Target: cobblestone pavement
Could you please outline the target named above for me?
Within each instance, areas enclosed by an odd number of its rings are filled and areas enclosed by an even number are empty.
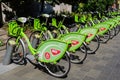
[[[11,64],[7,66],[3,66],[2,64],[2,60],[5,53],[5,50],[0,50],[0,80],[64,80],[62,79],[67,80],[120,80],[120,48],[120,33],[116,36],[106,44],[101,44],[100,48],[99,49],[96,54],[94,54],[88,55],[87,59],[86,60],[83,64],[72,64],[71,69],[67,77],[63,78],[56,78],[48,74],[41,70],[35,69],[33,65],[29,63],[26,65],[21,65]],[[6,38],[7,40],[7,36],[5,34],[1,36],[0,35],[0,40],[2,38]],[[0,34],[2,33],[1,28],[0,30]]]

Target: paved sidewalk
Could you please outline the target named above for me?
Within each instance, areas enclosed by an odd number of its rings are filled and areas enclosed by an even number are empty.
[[[5,47],[6,49],[5,44],[6,42],[8,38],[7,33],[3,28],[0,28],[0,40],[2,40],[2,41],[4,44],[4,45],[0,47],[0,62],[1,62],[5,53]]]
[[[120,48],[120,33],[116,36],[106,44],[101,44],[100,48],[99,49],[96,54],[87,55],[89,56],[87,58],[83,65],[79,64],[72,64],[71,69],[67,77],[65,78],[56,78],[46,73],[41,70],[35,69],[33,65],[29,63],[26,65],[18,65],[20,66],[13,64],[9,65],[9,66],[4,66],[4,68],[1,68],[2,67],[3,67],[2,63],[0,63],[0,70],[5,69],[6,71],[3,71],[0,75],[0,80],[120,80]],[[5,53],[5,50],[1,50],[3,51],[0,51],[0,62],[2,62],[3,57]],[[6,70],[5,67],[6,67],[8,69]],[[1,36],[0,38],[1,40]]]

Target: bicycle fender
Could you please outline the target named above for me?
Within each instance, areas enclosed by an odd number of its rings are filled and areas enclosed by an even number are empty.
[[[98,29],[96,28],[89,27],[81,29],[79,33],[82,34],[86,35],[87,37],[86,41],[84,42],[89,42],[93,40],[95,37],[98,31]]]
[[[81,47],[84,41],[85,41],[86,37],[85,35],[82,35],[78,33],[70,32],[72,33],[65,34],[60,38],[61,40],[67,42],[71,42],[70,46],[69,47],[68,51],[75,52],[76,49],[80,48],[80,45]]]
[[[68,48],[68,44],[67,43],[56,40],[50,40],[46,41],[39,45],[37,49],[38,61],[49,63],[55,63],[63,57]]]
[[[103,35],[109,30],[110,26],[109,24],[98,24],[93,27],[100,29],[99,30],[97,34],[99,35]]]

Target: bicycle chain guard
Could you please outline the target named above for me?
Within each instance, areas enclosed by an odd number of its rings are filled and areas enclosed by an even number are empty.
[[[47,41],[46,41],[39,45],[39,47],[37,49],[38,57],[38,61],[50,63],[55,63],[63,57],[68,48],[68,44],[57,40],[49,40]]]

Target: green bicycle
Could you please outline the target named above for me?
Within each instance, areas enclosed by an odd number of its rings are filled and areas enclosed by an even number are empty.
[[[35,62],[36,64],[41,66],[45,68],[48,72],[50,74],[55,77],[63,77],[67,75],[70,70],[71,65],[70,60],[68,55],[70,54],[67,51],[67,50],[69,46],[69,44],[62,41],[56,40],[57,39],[52,39],[45,41],[44,40],[41,44],[40,43],[36,49],[32,47],[31,43],[30,43],[29,39],[23,31],[23,28],[20,27],[16,22],[17,21],[11,21],[13,22],[9,22],[8,27],[9,25],[9,29],[8,31],[10,36],[11,36],[8,40],[6,44],[6,53],[7,51],[10,55],[11,54],[9,59],[13,61],[12,62],[19,64],[19,63],[24,62],[24,59],[25,61],[27,55],[26,52],[25,44],[23,40],[24,37],[24,39],[27,43],[28,48],[33,56],[34,56],[35,60]],[[21,21],[22,23],[26,22],[26,18],[21,17],[22,21]]]
[[[45,21],[41,21],[43,20],[42,18],[38,19],[34,19],[34,32],[31,34],[30,39],[33,44],[31,45],[36,48],[37,44],[41,42],[42,41],[52,39],[56,38],[54,39],[59,39],[59,40],[67,42],[71,42],[71,46],[70,44],[68,51],[72,54],[70,54],[70,61],[73,63],[84,63],[82,62],[86,59],[87,55],[87,50],[84,44],[84,39],[85,41],[86,37],[87,36],[79,34],[74,32],[73,33],[69,33],[66,29],[65,26],[60,23],[57,25],[56,23],[56,19],[52,17],[52,18],[49,17],[51,16],[47,14],[43,14],[43,19],[44,17]],[[83,52],[82,53],[79,49],[81,46],[85,51]],[[65,35],[63,32],[62,34],[62,29],[66,30],[66,31]],[[50,24],[52,25],[47,25],[46,23],[47,22]],[[49,19],[53,22],[49,22],[48,20]],[[37,36],[41,36],[40,38]],[[76,51],[77,50],[79,50],[79,51],[80,52]]]
[[[76,25],[71,27],[70,26],[70,31],[79,33],[87,36],[86,40],[85,41],[87,49],[88,50],[87,53],[92,54],[94,54],[99,48],[100,44],[99,39],[97,34],[99,30],[98,28],[90,27],[86,26],[81,24],[81,21],[85,22],[83,21],[87,20],[85,18],[87,17],[83,16],[79,17],[79,14],[75,14],[72,19],[68,19],[70,20],[74,20],[73,23],[74,24]],[[85,50],[81,48],[82,52],[83,51]]]

